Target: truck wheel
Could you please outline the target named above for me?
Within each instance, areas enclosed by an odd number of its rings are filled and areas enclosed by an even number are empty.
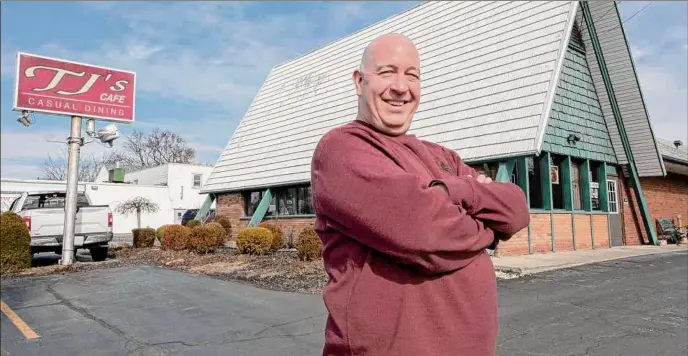
[[[106,246],[101,246],[97,247],[93,247],[89,249],[91,254],[92,260],[97,262],[105,260],[108,254],[108,247]]]

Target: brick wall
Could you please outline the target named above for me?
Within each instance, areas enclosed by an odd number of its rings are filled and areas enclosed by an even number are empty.
[[[560,252],[573,251],[573,235],[572,216],[570,213],[562,214],[554,213],[553,216],[554,221],[555,251]]]
[[[533,213],[531,216],[531,241],[534,253],[545,253],[552,252],[551,235],[551,222],[549,213]]]
[[[590,215],[576,214],[578,215],[574,215],[575,230],[576,240],[576,250],[587,250],[592,249],[592,237],[590,225],[591,217]]]
[[[244,228],[248,225],[249,220],[244,219],[244,202],[240,193],[218,194],[216,208],[217,214],[225,216],[229,218],[232,225],[232,230],[231,239],[235,240],[240,230]],[[309,226],[313,226],[315,218],[287,218],[275,219],[267,218],[262,221],[274,223],[281,227],[283,231],[285,242],[294,242],[303,228]]]
[[[652,220],[653,228],[657,232],[656,220],[661,217],[671,218],[676,222],[677,215],[681,215],[683,222],[688,221],[688,177],[672,173],[668,173],[667,177],[651,177],[641,178],[641,184]],[[620,179],[623,189],[620,189],[628,199],[628,203],[623,203],[623,197],[621,198],[623,207],[625,242],[629,245],[638,245],[642,243],[650,243],[643,226],[643,222],[637,200],[634,193],[630,179]]]
[[[610,248],[609,234],[608,215],[597,214],[592,216],[592,221],[593,225],[592,232],[594,240],[594,249],[605,248]]]
[[[507,241],[502,241],[498,246],[498,254],[505,255],[522,255],[529,254],[528,235],[528,228],[523,229],[513,236]]]

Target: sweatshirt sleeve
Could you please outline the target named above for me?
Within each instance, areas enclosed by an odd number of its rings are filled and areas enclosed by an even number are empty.
[[[316,149],[312,163],[312,189],[316,213],[324,217],[342,233],[402,263],[413,265],[422,272],[427,274],[442,273],[462,268],[493,243],[494,233],[480,221],[468,215],[462,206],[453,204],[448,194],[441,187],[430,187],[429,182],[402,170],[379,144],[362,132],[339,131],[325,136]],[[471,178],[459,178],[453,184],[455,188],[470,193],[478,184]]]
[[[458,177],[451,177],[446,179],[436,180],[433,184],[441,182],[445,185],[454,204],[462,204],[469,215],[481,221],[488,227],[493,230],[500,239],[506,240],[522,229],[527,227],[530,221],[530,213],[525,194],[519,186],[509,182],[492,182],[488,184],[476,183],[473,188],[473,198],[470,204],[466,203],[463,179],[467,176],[477,177],[479,173],[461,161],[457,155],[452,153],[458,166]]]

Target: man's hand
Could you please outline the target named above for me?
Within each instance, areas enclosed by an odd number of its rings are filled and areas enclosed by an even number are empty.
[[[491,178],[486,176],[482,174],[481,174],[475,179],[480,183],[488,184],[492,182],[492,180]]]

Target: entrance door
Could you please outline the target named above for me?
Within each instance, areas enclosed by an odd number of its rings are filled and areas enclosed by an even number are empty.
[[[186,209],[175,209],[174,212],[174,224],[181,224],[183,215],[185,213]]]
[[[609,177],[607,180],[608,208],[609,214],[609,229],[611,240],[611,247],[624,246],[623,237],[623,224],[621,216],[619,212],[620,207],[619,204],[617,184],[617,177]]]

